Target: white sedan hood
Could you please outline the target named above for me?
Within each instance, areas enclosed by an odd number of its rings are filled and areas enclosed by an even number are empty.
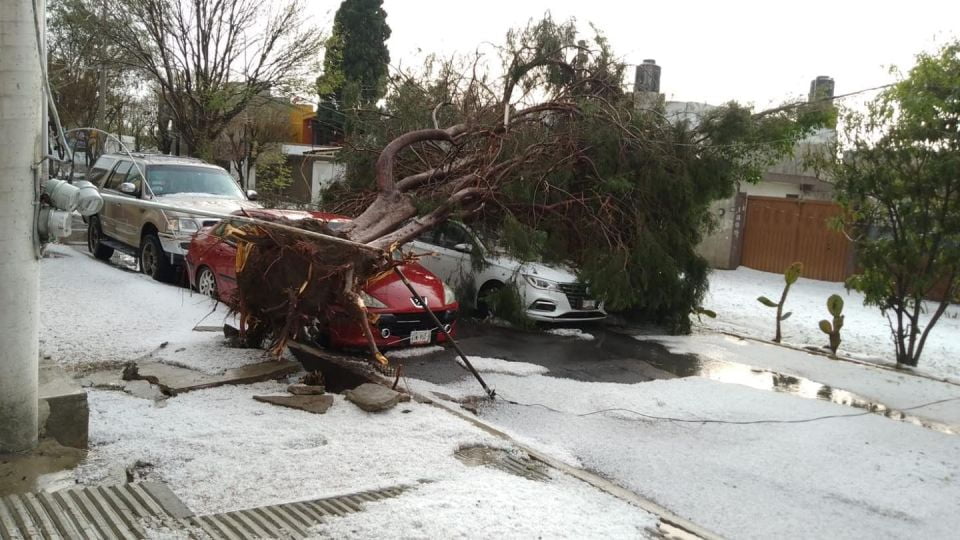
[[[561,265],[550,265],[534,262],[522,263],[518,260],[504,255],[489,255],[486,260],[491,264],[502,267],[512,273],[535,275],[544,279],[561,283],[572,283],[577,281],[577,277],[571,268]]]

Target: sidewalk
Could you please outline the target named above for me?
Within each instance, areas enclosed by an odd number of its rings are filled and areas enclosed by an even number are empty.
[[[867,365],[834,360],[821,355],[811,354],[785,347],[730,336],[706,333],[688,336],[636,336],[640,340],[654,341],[666,345],[671,352],[683,354],[695,354],[703,358],[721,361],[731,361],[788,375],[795,375],[829,386],[832,390],[852,392],[891,409],[901,411],[921,404],[944,400],[952,400],[909,411],[910,415],[948,426],[956,433],[960,434],[960,385]]]
[[[844,284],[801,278],[791,287],[784,310],[792,312],[792,317],[782,322],[783,342],[800,347],[811,346],[819,348],[827,344],[827,336],[818,328],[818,320],[831,318],[826,308],[826,299],[836,293],[844,300],[844,325],[841,332],[840,354],[860,360],[890,366],[895,364],[894,349],[889,323],[876,306],[863,306],[863,295],[853,290],[846,291]],[[712,330],[723,331],[769,340],[774,334],[774,316],[772,310],[761,305],[756,299],[760,294],[776,299],[784,285],[782,274],[769,273],[742,267],[736,270],[712,270],[709,277],[710,287],[703,301],[704,306],[718,313],[715,319],[703,317],[700,326]],[[931,331],[916,371],[938,378],[949,378],[960,381],[960,305],[951,305]],[[936,308],[935,304],[927,302],[920,322],[924,326]]]

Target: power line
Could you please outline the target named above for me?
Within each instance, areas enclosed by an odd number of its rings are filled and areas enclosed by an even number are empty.
[[[811,101],[799,101],[771,109],[766,110],[756,113],[755,116],[759,115],[770,114],[806,105],[829,102],[868,92],[885,89],[894,86],[899,83],[888,83],[886,84],[828,97],[821,98]]]
[[[873,410],[857,413],[834,415],[827,415],[809,418],[797,419],[767,419],[745,420],[726,420],[707,418],[684,418],[652,415],[627,408],[619,408],[619,407],[602,409],[585,413],[573,413],[556,409],[540,403],[522,403],[505,398],[502,393],[497,393],[502,401],[515,405],[530,407],[540,407],[561,414],[573,415],[579,417],[584,417],[611,412],[624,412],[636,415],[646,419],[684,423],[744,425],[765,424],[792,424],[807,423],[831,419],[859,417],[874,414]],[[898,412],[910,411],[960,399],[960,396],[925,403],[901,409]]]

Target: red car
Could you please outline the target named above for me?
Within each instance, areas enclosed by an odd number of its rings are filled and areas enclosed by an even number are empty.
[[[390,347],[426,345],[446,341],[446,337],[433,322],[429,315],[395,274],[389,273],[367,286],[361,295],[369,312],[379,315],[378,321],[372,329],[379,347]],[[223,237],[225,222],[199,230],[191,242],[185,259],[191,287],[203,294],[227,301],[232,298],[236,289],[235,257],[236,249],[233,240]],[[406,276],[451,334],[456,322],[459,306],[452,290],[432,273],[417,263],[410,263],[400,266]],[[366,348],[367,342],[360,325],[343,310],[337,310],[337,314],[330,323],[329,335],[323,336],[324,345],[345,348]],[[346,223],[350,219],[333,214],[288,210],[258,210],[245,210],[245,214],[255,218],[257,213],[294,220],[309,218],[322,220],[335,229],[338,224]]]

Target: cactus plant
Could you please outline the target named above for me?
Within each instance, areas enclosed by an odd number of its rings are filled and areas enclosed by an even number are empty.
[[[785,286],[782,292],[779,303],[775,303],[765,296],[761,296],[756,299],[765,306],[777,309],[776,318],[776,332],[773,341],[777,343],[781,342],[781,322],[791,316],[792,312],[783,313],[783,309],[790,287],[797,281],[801,274],[803,265],[799,262],[794,262],[785,270],[784,274]]]
[[[833,319],[832,323],[826,320],[819,321],[819,329],[829,336],[829,347],[832,352],[832,356],[836,359],[836,353],[841,342],[840,331],[843,326],[844,316],[842,313],[844,303],[842,298],[838,295],[834,294],[827,299],[827,308]]]
[[[715,319],[717,316],[716,312],[712,310],[704,308],[701,306],[695,306],[691,311],[691,313],[697,316],[698,320],[702,322],[701,316],[705,316],[709,318]]]

